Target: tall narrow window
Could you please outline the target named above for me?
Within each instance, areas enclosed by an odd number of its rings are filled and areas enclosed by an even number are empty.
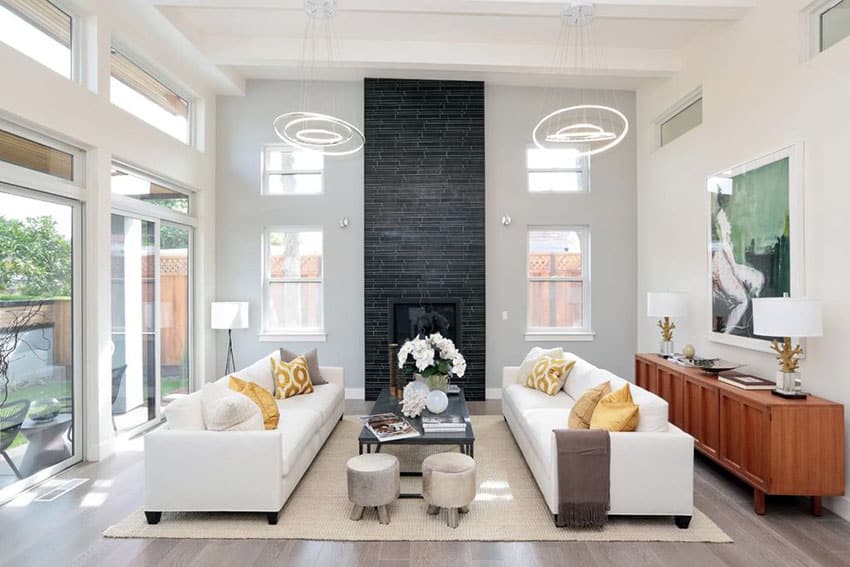
[[[324,332],[323,295],[323,234],[321,229],[284,228],[265,230],[265,268],[263,324],[265,333],[319,334]]]
[[[72,78],[72,17],[48,0],[0,0],[0,41],[23,53],[54,71],[67,78]]]
[[[527,321],[529,333],[552,333],[563,332],[567,333],[590,332],[589,230],[584,227],[530,229],[528,236],[528,256],[527,260],[528,294]]]
[[[529,146],[526,153],[528,174],[528,190],[532,193],[575,193],[588,191],[589,183],[589,156],[579,156],[580,147],[570,148],[543,150],[535,146]]]
[[[322,153],[299,150],[286,145],[274,144],[263,147],[262,176],[262,193],[266,195],[313,195],[323,193],[323,183],[324,158]]]
[[[110,98],[112,103],[184,143],[190,143],[190,105],[189,101],[167,86],[159,79],[144,69],[130,58],[113,47],[111,54]]]

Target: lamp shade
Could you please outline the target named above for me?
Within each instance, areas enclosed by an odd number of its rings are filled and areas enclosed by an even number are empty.
[[[647,295],[647,316],[652,317],[680,317],[685,315],[687,311],[687,298],[685,294],[674,292],[649,292]]]
[[[211,305],[211,329],[244,329],[249,327],[249,302],[213,302]]]
[[[822,335],[822,311],[820,302],[815,300],[803,298],[762,298],[753,300],[754,333],[758,335],[777,337],[817,337]]]

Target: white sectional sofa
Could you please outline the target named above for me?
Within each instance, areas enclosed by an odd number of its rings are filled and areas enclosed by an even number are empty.
[[[344,413],[344,374],[342,368],[322,367],[320,371],[327,384],[314,386],[314,392],[277,401],[281,413],[277,430],[246,431],[175,430],[166,425],[145,436],[145,491],[144,510],[149,523],[158,523],[162,512],[217,511],[266,512],[270,524],[275,524],[285,503]],[[280,357],[277,351],[246,368],[233,374],[239,377],[254,382],[273,392],[274,384],[269,357]],[[190,396],[201,396],[200,391]],[[229,376],[219,379],[227,382]]]
[[[633,401],[640,406],[640,421],[636,432],[612,432],[610,436],[611,449],[610,476],[610,515],[673,516],[679,528],[687,528],[693,511],[693,438],[668,422],[668,406],[666,401],[630,382]],[[613,391],[621,387],[627,382],[606,370],[600,369],[573,354],[565,353],[565,358],[577,360],[561,391],[551,396],[518,383],[518,367],[504,367],[503,372],[503,414],[552,514],[558,513],[558,481],[554,430],[567,428],[569,413],[575,402],[585,391],[609,380]]]

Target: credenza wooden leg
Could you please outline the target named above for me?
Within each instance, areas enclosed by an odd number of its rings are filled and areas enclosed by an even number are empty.
[[[815,516],[822,516],[822,496],[812,496],[811,499],[810,506],[811,514]]]
[[[766,510],[765,503],[766,494],[762,491],[758,489],[754,489],[754,512],[759,515],[764,515]]]

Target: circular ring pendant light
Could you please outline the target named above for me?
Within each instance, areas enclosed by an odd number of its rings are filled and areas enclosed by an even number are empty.
[[[361,129],[336,115],[303,110],[284,113],[273,121],[274,130],[280,139],[294,148],[322,153],[327,156],[347,156],[359,152],[365,144],[365,137]],[[316,19],[327,22],[327,35],[321,43],[326,44],[328,67],[331,63],[334,42],[331,21],[336,12],[336,0],[305,0],[305,11],[308,17],[307,28],[304,35],[303,60],[305,71],[304,85],[302,91],[302,104],[304,108],[309,107],[313,72],[315,66],[317,40],[315,32]],[[307,51],[312,54],[308,62]]]
[[[597,101],[592,104],[576,104],[563,106],[541,118],[534,127],[532,134],[534,144],[542,150],[577,149],[577,157],[594,155],[607,151],[622,142],[629,130],[629,121],[625,115],[611,104],[603,104]],[[563,8],[561,15],[561,34],[552,74],[566,74],[566,62],[572,58],[577,69],[592,69],[592,62],[586,60],[585,52],[589,50],[586,43],[592,40],[592,34],[583,32],[593,25],[593,4],[588,0],[574,0]],[[571,39],[573,29],[578,30]]]

